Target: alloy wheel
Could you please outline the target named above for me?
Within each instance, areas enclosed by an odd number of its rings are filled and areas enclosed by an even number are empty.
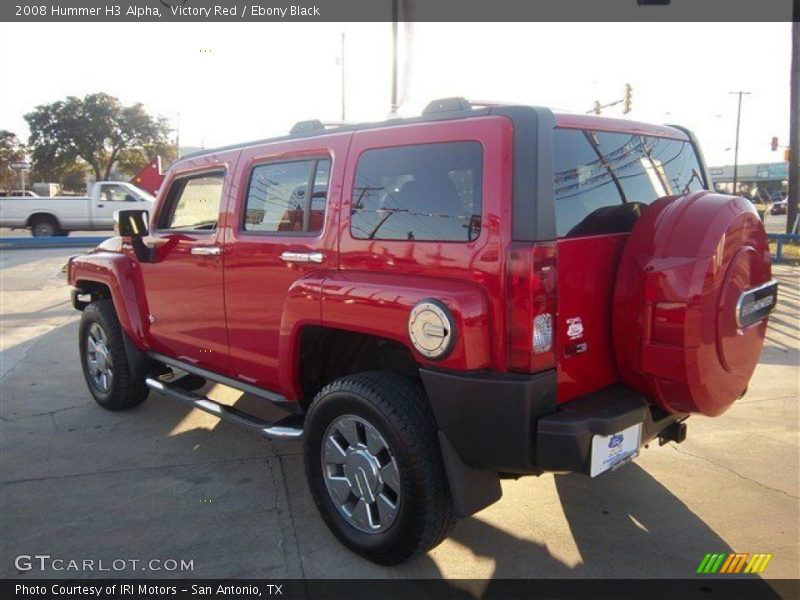
[[[113,378],[113,365],[108,344],[108,339],[106,334],[102,328],[98,323],[93,323],[90,327],[86,339],[86,363],[90,378],[92,383],[97,390],[104,394],[108,393],[111,389]]]
[[[360,531],[372,534],[384,532],[393,525],[397,517],[401,499],[401,489],[398,465],[385,439],[377,429],[363,418],[352,415],[342,415],[333,420],[325,432],[321,454],[323,475],[328,493],[340,514],[348,523]]]

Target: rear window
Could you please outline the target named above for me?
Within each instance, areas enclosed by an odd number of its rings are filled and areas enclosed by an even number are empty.
[[[556,223],[558,236],[576,236],[630,231],[644,208],[659,197],[705,189],[701,168],[691,143],[672,139],[616,133],[566,129],[555,129],[554,134],[554,170]]]
[[[351,233],[355,239],[467,242],[477,238],[480,232],[482,173],[482,146],[477,142],[449,142],[369,150],[363,153],[358,163],[352,200]]]

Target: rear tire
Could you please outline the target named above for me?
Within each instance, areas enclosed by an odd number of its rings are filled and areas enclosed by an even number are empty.
[[[304,456],[307,479],[316,505],[329,529],[349,549],[378,564],[389,565],[401,563],[438,545],[447,535],[455,521],[454,509],[438,442],[435,419],[422,389],[402,376],[381,372],[368,372],[345,377],[330,384],[318,393],[306,417]]]
[[[145,375],[135,373],[129,363],[125,348],[123,334],[111,300],[101,300],[90,303],[83,311],[79,331],[79,351],[83,372],[89,389],[97,403],[104,408],[115,411],[128,409],[139,405],[148,397],[149,389],[145,383]]]
[[[37,217],[31,222],[31,232],[33,237],[51,237],[56,236],[59,230],[58,223],[55,218],[47,216]]]

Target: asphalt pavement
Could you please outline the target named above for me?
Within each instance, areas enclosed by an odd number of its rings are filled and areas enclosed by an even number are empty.
[[[299,443],[266,441],[154,393],[141,407],[120,414],[99,409],[85,387],[77,355],[77,314],[70,306],[62,267],[73,250],[7,250],[0,253],[0,577],[64,577],[64,571],[19,569],[18,555],[47,554],[55,558],[128,561],[120,571],[68,573],[70,577],[148,576],[301,578],[377,577],[474,578],[690,578],[707,552],[773,553],[763,578],[799,578],[798,532],[800,528],[798,433],[800,270],[783,265],[773,270],[781,282],[780,301],[769,328],[765,349],[747,395],[720,418],[691,417],[683,445],[649,446],[634,463],[593,480],[581,475],[547,475],[503,482],[502,501],[457,524],[449,539],[426,555],[396,568],[377,567],[345,550],[324,527],[306,488]],[[191,569],[165,571],[168,560],[191,561]],[[234,390],[215,385],[211,395],[236,398]]]

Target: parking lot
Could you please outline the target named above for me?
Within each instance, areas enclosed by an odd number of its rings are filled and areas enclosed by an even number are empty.
[[[110,413],[97,407],[85,387],[77,355],[77,314],[70,306],[62,267],[73,250],[6,250],[0,256],[1,300],[0,411],[0,576],[64,576],[64,572],[17,571],[13,560],[20,554],[45,554],[66,559],[192,560],[192,572],[141,571],[141,566],[111,573],[116,576],[264,577],[269,578],[388,577],[498,578],[613,577],[691,577],[707,552],[773,553],[763,578],[800,578],[798,535],[800,525],[798,439],[800,371],[800,268],[776,266],[773,273],[781,282],[779,307],[771,321],[766,346],[747,395],[719,419],[691,418],[685,443],[645,449],[635,463],[594,480],[579,475],[550,475],[503,482],[503,500],[457,525],[449,539],[427,555],[394,569],[375,566],[346,551],[328,532],[313,505],[305,484],[300,444],[266,441],[153,393],[144,405],[124,413]],[[216,386],[213,394],[230,395],[234,391]],[[110,573],[87,572],[79,576],[106,576]]]

